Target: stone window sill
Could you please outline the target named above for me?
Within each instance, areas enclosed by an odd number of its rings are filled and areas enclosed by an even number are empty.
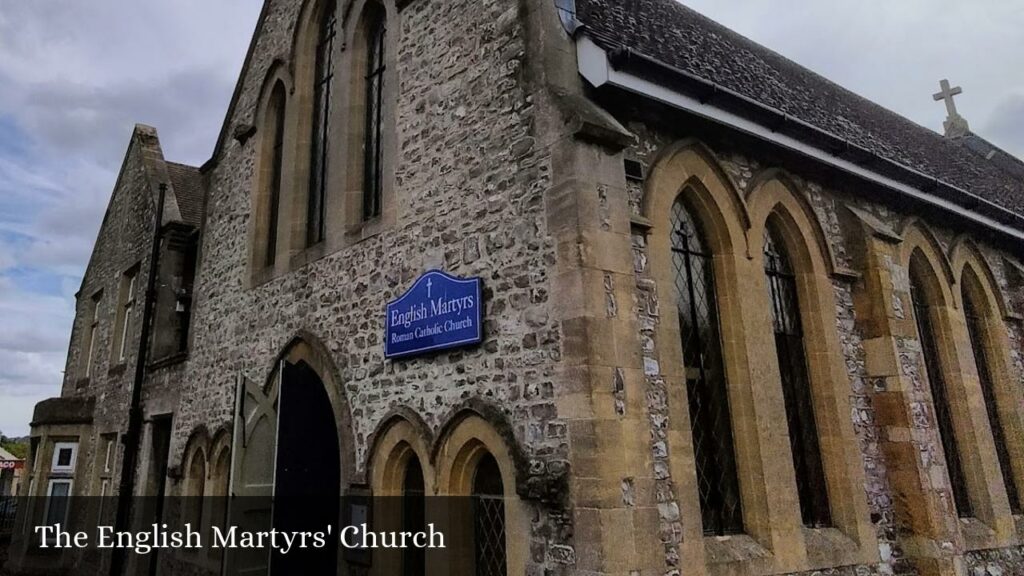
[[[386,228],[383,214],[367,220],[363,220],[359,223],[351,228],[346,235],[346,245],[354,245],[380,235]]]
[[[709,565],[723,565],[746,564],[751,566],[751,573],[763,573],[767,570],[774,559],[772,553],[747,534],[726,536],[708,536],[704,537],[706,560]]]
[[[188,357],[188,353],[183,351],[168,355],[151,362],[148,367],[149,370],[155,370],[176,365],[184,362]]]
[[[960,518],[959,521],[960,530],[964,540],[965,549],[971,551],[995,548],[1000,546],[996,532],[990,527],[979,519],[973,518]]]
[[[311,263],[323,258],[328,253],[326,241],[321,241],[316,244],[310,246],[292,256],[289,262],[289,272],[294,271],[306,266]]]
[[[861,553],[861,548],[856,541],[837,528],[812,528],[802,527],[807,556],[809,564],[809,569],[818,570],[856,564],[868,563]]]
[[[265,267],[251,271],[250,286],[254,288],[266,283],[277,277],[275,266],[265,266]]]

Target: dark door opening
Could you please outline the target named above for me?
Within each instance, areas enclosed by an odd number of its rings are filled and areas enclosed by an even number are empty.
[[[307,363],[301,361],[296,364],[286,363],[283,370],[279,401],[277,457],[275,471],[273,525],[278,531],[295,532],[308,531],[312,532],[325,531],[328,525],[334,526],[330,542],[337,538],[340,498],[340,458],[336,423],[330,399],[319,376]],[[271,556],[271,573],[275,576],[334,576],[337,571],[337,545],[332,544],[319,549],[312,547],[293,549],[286,555],[276,551]]]

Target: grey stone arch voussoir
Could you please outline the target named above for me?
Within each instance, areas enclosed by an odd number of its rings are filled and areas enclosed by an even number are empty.
[[[513,425],[507,416],[499,407],[479,398],[474,398],[466,401],[448,412],[434,438],[430,456],[431,464],[440,472],[441,451],[448,445],[451,435],[467,420],[477,418],[484,421],[501,440],[507,450],[514,473],[515,492],[522,499],[564,504],[569,492],[569,464],[565,462],[561,465],[549,466],[550,462],[545,462],[531,458],[520,442],[516,438]],[[536,470],[532,464],[537,464]]]

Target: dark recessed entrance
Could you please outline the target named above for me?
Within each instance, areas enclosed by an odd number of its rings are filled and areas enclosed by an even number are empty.
[[[340,496],[340,461],[337,428],[330,399],[318,374],[303,360],[295,364],[285,363],[279,402],[278,443],[275,469],[273,523],[275,529],[288,532],[325,531],[328,525],[334,526],[329,542],[337,538]],[[337,545],[329,545],[322,548],[291,549],[288,554],[274,553],[271,560],[271,573],[275,576],[334,576],[337,571]]]

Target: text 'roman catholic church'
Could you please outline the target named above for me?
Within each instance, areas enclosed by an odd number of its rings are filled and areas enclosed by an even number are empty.
[[[258,550],[174,550],[146,556],[109,550],[40,550],[32,535],[14,536],[6,569],[18,574],[402,574],[694,576],[839,575],[1024,575],[1024,163],[971,132],[952,100],[960,90],[944,81],[936,98],[947,105],[946,134],[940,135],[880,107],[670,0],[266,0],[210,161],[197,168],[165,160],[155,128],[136,125],[80,290],[61,396],[36,405],[24,479],[18,525],[138,526],[186,520],[203,529],[255,518],[280,526],[304,518],[373,520],[367,501],[400,496],[403,517],[431,521],[430,496],[466,497],[468,510],[448,517],[450,553],[361,554],[332,550],[302,572]],[[133,497],[198,496],[173,512]],[[106,496],[99,507],[68,506],[67,496]]]

